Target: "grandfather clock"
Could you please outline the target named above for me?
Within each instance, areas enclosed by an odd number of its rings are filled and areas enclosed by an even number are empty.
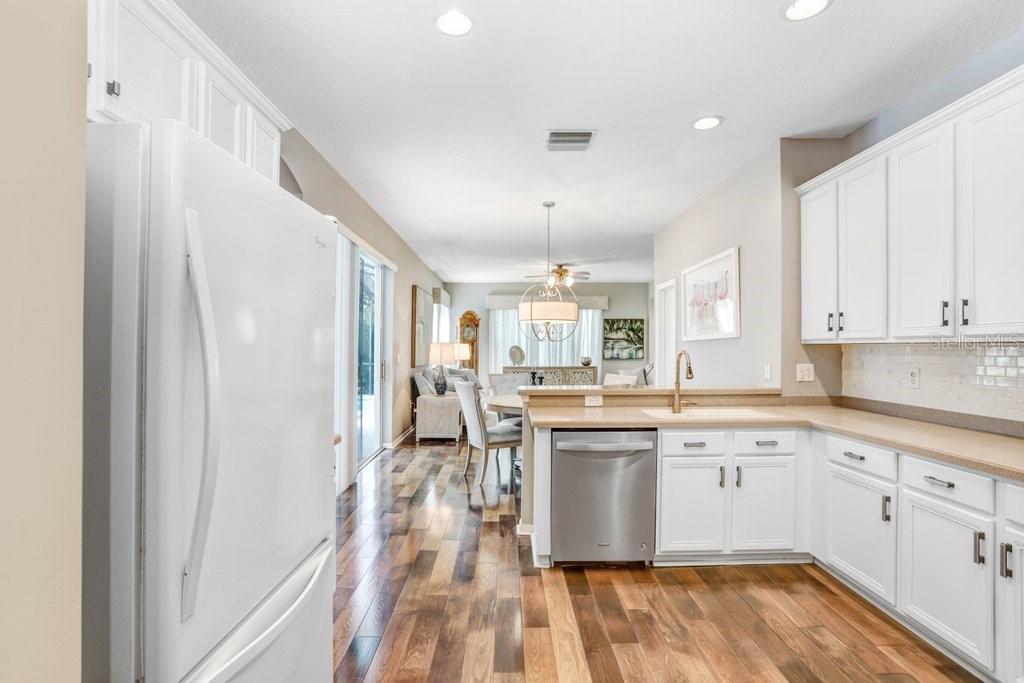
[[[469,361],[462,361],[462,366],[468,368],[472,368],[475,372],[479,372],[478,363],[478,347],[480,318],[474,311],[470,310],[462,314],[458,321],[458,341],[464,343],[469,344],[471,348],[471,353]]]

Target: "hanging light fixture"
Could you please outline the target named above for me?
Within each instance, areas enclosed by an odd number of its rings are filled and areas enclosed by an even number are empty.
[[[575,333],[579,316],[579,307],[577,297],[565,280],[551,276],[546,281],[529,287],[524,294],[518,306],[518,321],[525,334],[534,340],[556,342],[566,340]],[[547,272],[551,273],[550,242],[550,215],[554,202],[549,201],[542,204],[547,211]]]

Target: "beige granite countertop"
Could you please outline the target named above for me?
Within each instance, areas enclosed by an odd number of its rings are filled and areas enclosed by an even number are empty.
[[[539,396],[618,395],[670,395],[674,394],[674,389],[667,387],[640,387],[618,386],[588,385],[543,385],[520,387],[518,394],[528,396]],[[724,387],[726,388],[686,388],[683,392],[683,398],[698,396],[718,395],[725,396],[748,395],[755,396],[780,396],[783,391],[779,388],[758,387],[748,388]]]
[[[660,418],[644,413],[651,408],[627,407],[589,408],[581,407],[538,407],[529,409],[530,424],[536,428],[616,428],[639,427],[717,428],[810,427],[858,439],[897,450],[932,458],[1014,480],[1024,481],[1024,439],[981,432],[833,406],[757,406],[760,417],[730,417],[725,413],[716,415],[706,412],[706,416],[688,419]],[[702,412],[699,407],[692,414],[697,415]]]

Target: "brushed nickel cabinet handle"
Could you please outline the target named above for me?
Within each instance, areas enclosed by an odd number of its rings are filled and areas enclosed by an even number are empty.
[[[969,299],[961,299],[961,325],[966,326],[969,324],[969,319],[968,319],[966,310],[969,305]]]
[[[736,486],[741,488],[742,484],[742,466],[736,466]]]
[[[838,315],[838,331],[840,332],[844,331],[844,312],[840,311]]]
[[[697,442],[684,442],[684,447],[689,448],[702,448],[707,446],[707,443],[703,441]]]
[[[949,307],[949,301],[941,301],[941,326],[945,327],[949,327],[949,321],[947,317],[947,311]]]
[[[855,453],[851,451],[844,451],[843,455],[851,459],[861,462],[865,461],[866,457],[862,455]]]
[[[720,488],[725,488],[725,466],[721,465],[719,469],[720,473],[719,484]]]
[[[985,558],[982,554],[982,543],[986,537],[985,533],[980,531],[974,531],[974,538],[973,548],[974,552],[974,564],[985,564]]]
[[[927,475],[923,477],[924,481],[932,485],[941,487],[951,489],[955,488],[955,483],[950,481],[940,479],[931,475]]]
[[[890,513],[891,496],[887,495],[883,495],[882,500],[882,521],[887,522],[891,521],[891,511]]]
[[[833,332],[834,328],[833,323],[834,313],[829,312],[827,316],[827,332]]]
[[[757,440],[756,445],[760,447],[775,447],[779,445],[779,442],[776,440]]]
[[[1010,555],[1013,551],[1013,546],[1009,543],[1002,543],[1000,546],[1000,566],[999,575],[1004,578],[1013,578],[1013,571],[1010,567]]]

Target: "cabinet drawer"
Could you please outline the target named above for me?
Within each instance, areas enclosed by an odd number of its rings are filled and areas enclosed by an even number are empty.
[[[827,448],[828,458],[832,461],[894,481],[897,479],[897,464],[896,455],[894,451],[835,436],[829,436]]]
[[[994,513],[994,479],[915,457],[903,455],[903,479],[904,483],[938,497],[957,502],[990,513]]]
[[[1002,483],[998,485],[999,489],[999,495],[1004,502],[1005,517],[1007,521],[1024,526],[1024,486],[1015,485],[1006,483]]]
[[[737,431],[734,435],[734,454],[792,454],[796,452],[796,431]]]
[[[683,431],[669,431],[662,432],[662,455],[725,455],[725,432]]]

